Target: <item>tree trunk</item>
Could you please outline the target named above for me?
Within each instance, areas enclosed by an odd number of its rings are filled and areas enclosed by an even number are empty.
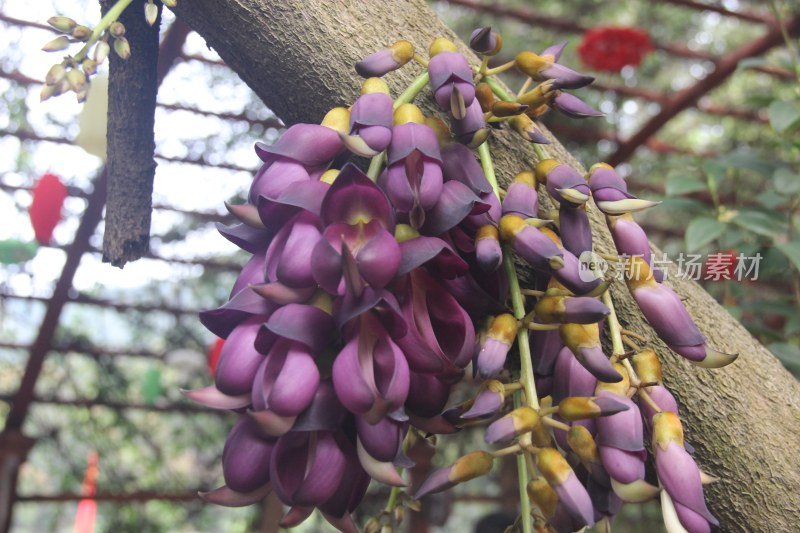
[[[686,299],[686,305],[713,345],[725,351],[741,353],[737,362],[724,369],[711,371],[692,366],[657,341],[655,346],[664,361],[665,381],[680,401],[687,439],[695,448],[701,468],[722,480],[706,488],[712,512],[720,519],[724,532],[795,531],[800,521],[800,463],[795,449],[800,441],[800,385],[764,347],[693,281],[671,280],[667,283]],[[400,38],[413,42],[423,54],[433,37],[448,36],[477,64],[476,59],[422,0],[387,2],[379,0],[362,0],[354,2],[239,0],[196,0],[179,2],[176,13],[198,32],[284,122],[318,122],[331,106],[351,104],[359,92],[360,81],[353,68],[354,62]],[[490,140],[500,180],[506,182],[519,170],[530,167],[537,161],[530,146],[504,129]],[[615,283],[613,294],[623,326],[656,339],[625,288]],[[615,250],[601,213],[591,208],[596,250],[609,253]],[[419,66],[410,65],[385,77],[396,95],[421,71]],[[548,149],[553,157],[581,169],[581,165],[556,142]],[[427,89],[418,100],[430,102]]]

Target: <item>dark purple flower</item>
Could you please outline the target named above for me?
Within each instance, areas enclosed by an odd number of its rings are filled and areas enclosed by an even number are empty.
[[[559,227],[561,240],[565,249],[577,257],[579,257],[586,251],[592,252],[592,234],[588,216],[584,208],[570,206],[567,202],[563,202],[559,209]]]
[[[244,321],[234,328],[224,343],[217,366],[215,377],[216,388],[226,395],[235,396],[249,393],[252,388],[254,378],[264,358],[264,354],[259,353],[254,346],[256,336],[265,317],[257,315]]]
[[[331,432],[322,431],[312,432],[289,432],[279,438],[272,452],[269,471],[270,480],[276,494],[286,505],[315,506],[323,503],[333,496],[345,471],[347,463],[345,455]]]
[[[418,229],[425,223],[426,212],[433,208],[442,193],[443,182],[441,157],[435,132],[427,125],[409,122],[395,127],[387,158],[387,170],[379,177],[379,183],[399,213],[408,213],[411,225]]]
[[[343,405],[352,412],[363,416],[369,423],[376,423],[389,413],[399,408],[407,399],[409,387],[409,367],[403,352],[391,338],[381,323],[370,313],[363,313],[355,322],[351,322],[345,346],[337,356],[332,369],[333,382],[337,396]]]
[[[231,431],[224,446],[222,457],[223,474],[227,487],[234,491],[242,493],[252,492],[269,483],[270,479],[270,462],[277,440],[270,438],[265,438],[255,423],[248,416],[242,416]]]
[[[255,375],[253,389],[253,406],[256,411],[267,409],[282,417],[295,417],[307,408],[315,396],[320,380],[320,376],[314,359],[306,346],[282,338],[272,348]]]
[[[413,271],[409,275],[402,306],[402,311],[409,329],[406,335],[396,340],[404,353],[409,365],[415,372],[435,372],[443,379],[450,379],[460,377],[463,368],[469,363],[475,343],[475,334],[472,320],[451,294],[433,278],[422,270],[418,269]]]

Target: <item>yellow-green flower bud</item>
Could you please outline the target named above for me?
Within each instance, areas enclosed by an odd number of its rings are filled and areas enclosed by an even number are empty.
[[[144,9],[145,18],[149,26],[153,26],[155,23],[158,16],[158,7],[151,1],[145,4]]]
[[[410,103],[406,103],[399,106],[394,112],[394,117],[393,121],[395,126],[396,126],[411,122],[421,124],[425,122],[425,118],[422,112],[416,105]]]
[[[109,28],[109,32],[113,37],[118,38],[124,36],[126,31],[125,26],[120,22],[116,21],[111,24]]]
[[[380,78],[376,77],[372,77],[365,80],[362,84],[361,90],[361,94],[379,93],[390,94],[389,88],[385,81]]]
[[[93,54],[94,59],[98,65],[102,64],[105,60],[110,52],[110,48],[109,44],[105,41],[101,41],[96,44]]]
[[[114,49],[118,56],[123,59],[127,59],[131,56],[131,51],[130,46],[128,40],[122,36],[115,39],[114,44]]]
[[[46,75],[45,80],[46,85],[55,85],[59,84],[65,78],[66,74],[66,70],[63,64],[57,64],[52,66]]]
[[[77,26],[77,22],[69,17],[61,16],[53,16],[48,19],[48,24],[57,30],[66,33],[71,33],[73,29]]]
[[[43,51],[51,52],[56,51],[60,51],[65,49],[69,46],[70,42],[69,38],[65,36],[60,36],[45,44],[42,48]]]
[[[72,31],[71,35],[76,39],[86,42],[92,34],[92,29],[86,26],[82,25],[77,25]]]

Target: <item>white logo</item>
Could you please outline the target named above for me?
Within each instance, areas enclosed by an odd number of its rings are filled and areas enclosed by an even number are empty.
[[[591,282],[597,279],[603,279],[608,269],[608,264],[603,258],[591,251],[584,251],[579,257],[579,279],[584,282]]]

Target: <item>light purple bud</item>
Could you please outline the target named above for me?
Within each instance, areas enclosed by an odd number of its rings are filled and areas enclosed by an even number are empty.
[[[565,346],[559,351],[554,368],[553,397],[554,403],[560,402],[563,398],[571,396],[593,396],[595,392],[597,382],[597,378],[587,371],[577,360],[570,349]]]
[[[477,369],[482,378],[488,378],[496,376],[502,369],[511,346],[499,340],[488,337],[476,358]]]
[[[545,331],[531,331],[529,334],[534,371],[537,375],[548,376],[552,374],[559,352],[564,346],[558,330],[547,330]]]
[[[685,449],[674,442],[669,442],[665,450],[659,444],[654,444],[654,452],[657,475],[664,488],[669,494],[675,504],[677,512],[679,505],[688,509],[701,516],[714,525],[718,525],[716,518],[712,515],[706,506],[699,468],[694,460]],[[687,519],[691,516],[687,514]]]
[[[674,349],[678,348],[702,346],[702,350],[681,350],[680,354],[694,361],[701,361],[706,357],[705,344],[706,339],[698,329],[679,297],[672,289],[664,285],[659,285],[655,287],[640,287],[631,291],[640,309],[649,323],[664,342]]]
[[[474,99],[470,105],[466,109],[466,113],[464,119],[457,119],[450,114],[452,129],[457,141],[470,146],[476,139],[476,133],[485,128],[486,124],[483,112],[477,99]]]
[[[599,445],[598,450],[603,465],[610,476],[615,480],[621,483],[627,484],[635,481],[644,479],[645,471],[645,465],[641,452],[632,452],[611,447]]]
[[[584,209],[570,206],[567,202],[563,202],[559,209],[559,223],[560,235],[564,248],[573,254],[579,257],[582,253],[592,250],[592,234],[587,213]]]
[[[562,42],[551,46],[542,51],[539,55],[542,56],[550,55],[554,56],[555,61],[558,61],[564,49],[568,43],[568,41],[564,41]]]
[[[469,410],[461,414],[461,418],[466,419],[485,417],[493,414],[500,410],[504,404],[504,394],[484,387],[477,395],[474,400],[472,405]]]
[[[564,254],[550,238],[538,229],[532,226],[526,226],[513,236],[511,243],[513,249],[519,256],[534,268],[538,270],[550,273],[552,270],[550,260],[554,258],[562,258]]]
[[[539,74],[544,79],[555,79],[554,87],[558,89],[576,89],[584,87],[592,83],[595,78],[590,76],[579,73],[561,64],[555,63],[552,66],[544,69]]]
[[[587,297],[569,297],[564,300],[565,309],[564,316],[564,322],[570,323],[589,324],[598,322],[608,316],[610,312],[606,305],[601,301],[595,298]]]
[[[520,216],[522,218],[534,218],[538,216],[538,194],[536,189],[525,183],[519,182],[512,182],[508,188],[507,193],[502,203],[502,215],[512,214]]]
[[[572,203],[571,201],[563,197],[559,192],[560,189],[571,189],[583,195],[588,196],[591,192],[588,185],[582,175],[576,170],[570,166],[565,164],[560,164],[551,169],[547,174],[546,181],[546,187],[548,192],[557,202],[561,203],[565,202]],[[578,205],[573,203],[572,205]]]
[[[392,71],[397,69],[401,66],[399,62],[395,60],[391,49],[383,49],[369,55],[362,60],[357,62],[355,66],[355,70],[360,76],[365,78],[376,77],[380,77]]]
[[[514,420],[511,415],[506,415],[491,423],[486,429],[484,435],[485,442],[489,444],[502,443],[508,442],[518,435],[514,424]]]
[[[584,118],[604,116],[604,113],[596,110],[578,98],[568,93],[560,92],[552,101],[552,105],[560,112],[572,118],[580,119]]]
[[[503,260],[502,250],[499,241],[495,238],[485,238],[477,240],[475,249],[476,253],[476,259],[480,268],[485,271],[490,272],[498,269]]]
[[[459,53],[444,51],[431,58],[428,67],[430,78],[430,85],[438,104],[443,108],[450,109],[451,94],[454,88],[457,88],[463,98],[465,106],[469,107],[475,100],[475,91],[472,79],[472,71],[465,57]]]
[[[582,525],[590,526],[594,524],[594,512],[591,499],[586,489],[573,472],[569,474],[566,480],[560,485],[551,485],[559,498],[559,502],[574,520],[578,521]]]
[[[586,294],[597,288],[601,280],[591,275],[589,271],[585,270],[576,256],[567,250],[562,250],[563,267],[552,272],[553,276],[570,291],[577,295],[581,295]]]

